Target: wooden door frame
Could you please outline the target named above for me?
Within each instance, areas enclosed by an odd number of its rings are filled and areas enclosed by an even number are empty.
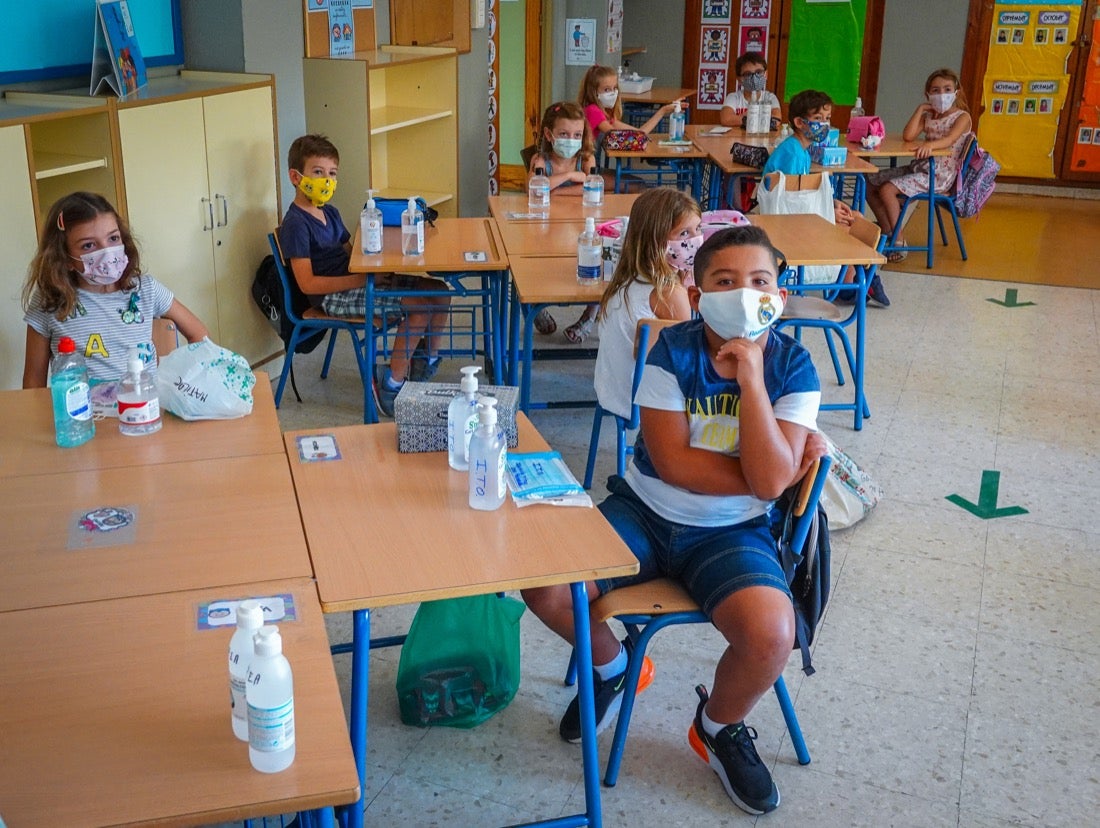
[[[549,33],[544,31],[543,20],[544,0],[526,0],[525,15],[525,43],[524,120],[527,127],[527,135],[532,141],[536,134],[542,109],[543,54],[550,54],[545,49],[544,40]],[[523,165],[509,164],[500,164],[500,190],[525,190],[527,173]]]

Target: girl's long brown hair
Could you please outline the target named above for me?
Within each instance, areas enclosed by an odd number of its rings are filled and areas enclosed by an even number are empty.
[[[956,98],[955,105],[960,109],[969,113],[969,108],[959,75],[954,70],[945,67],[933,71],[927,78],[924,87],[926,96],[935,78],[944,78],[952,81],[956,89]]]

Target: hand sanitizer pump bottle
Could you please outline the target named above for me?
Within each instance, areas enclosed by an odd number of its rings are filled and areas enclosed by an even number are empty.
[[[128,372],[121,379],[118,385],[117,398],[120,433],[127,436],[137,436],[149,434],[159,431],[162,426],[162,420],[156,383],[143,361],[136,346],[130,352],[127,364]]]
[[[471,439],[478,423],[478,379],[476,375],[480,369],[477,365],[461,367],[462,376],[460,387],[460,393],[455,396],[448,408],[448,461],[451,468],[464,471],[469,468],[469,448]]]
[[[683,141],[685,138],[686,126],[686,114],[682,111],[680,101],[675,101],[673,111],[669,117],[669,138],[673,141]]]
[[[478,401],[478,427],[471,439],[469,451],[469,503],[472,509],[488,511],[500,508],[505,498],[505,480],[506,446],[503,434],[497,425],[496,398],[484,397]]]
[[[236,609],[236,618],[237,626],[230,640],[228,652],[228,663],[231,698],[231,721],[234,735],[242,741],[249,742],[247,707],[245,695],[248,669],[254,655],[253,637],[264,621],[262,607],[258,601],[250,599],[239,602]]]
[[[421,256],[424,252],[424,216],[417,206],[415,198],[408,199],[407,209],[401,213],[402,249],[402,254],[408,256]]]
[[[374,254],[381,253],[383,248],[382,212],[377,208],[373,195],[374,189],[369,189],[368,194],[368,199],[360,217],[361,244],[363,254]]]

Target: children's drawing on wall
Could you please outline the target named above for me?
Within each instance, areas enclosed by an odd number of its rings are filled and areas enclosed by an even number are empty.
[[[596,20],[587,18],[582,19],[574,18],[568,18],[566,22],[566,57],[565,61],[566,65],[580,65],[589,66],[595,63]]]
[[[732,0],[704,0],[702,8],[702,13],[701,17],[703,23],[731,23],[731,12]]]
[[[607,52],[612,53],[618,53],[622,47],[622,30],[624,13],[623,8],[623,0],[608,0],[607,29]]]
[[[702,32],[702,51],[700,63],[727,65],[729,61],[729,48],[730,26],[704,26]]]
[[[747,19],[768,20],[770,15],[770,0],[741,0],[741,19]]]
[[[740,45],[738,53],[743,55],[747,52],[755,52],[766,53],[766,46],[768,26],[751,25],[749,26],[742,26],[740,33]]]
[[[700,68],[700,77],[698,97],[698,104],[700,108],[720,108],[724,99],[726,91],[726,70],[718,68],[704,68]]]

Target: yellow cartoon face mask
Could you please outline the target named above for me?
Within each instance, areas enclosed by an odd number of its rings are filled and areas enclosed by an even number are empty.
[[[321,207],[331,199],[337,187],[337,180],[333,178],[313,178],[302,175],[298,183],[298,189],[310,200],[314,207]]]

